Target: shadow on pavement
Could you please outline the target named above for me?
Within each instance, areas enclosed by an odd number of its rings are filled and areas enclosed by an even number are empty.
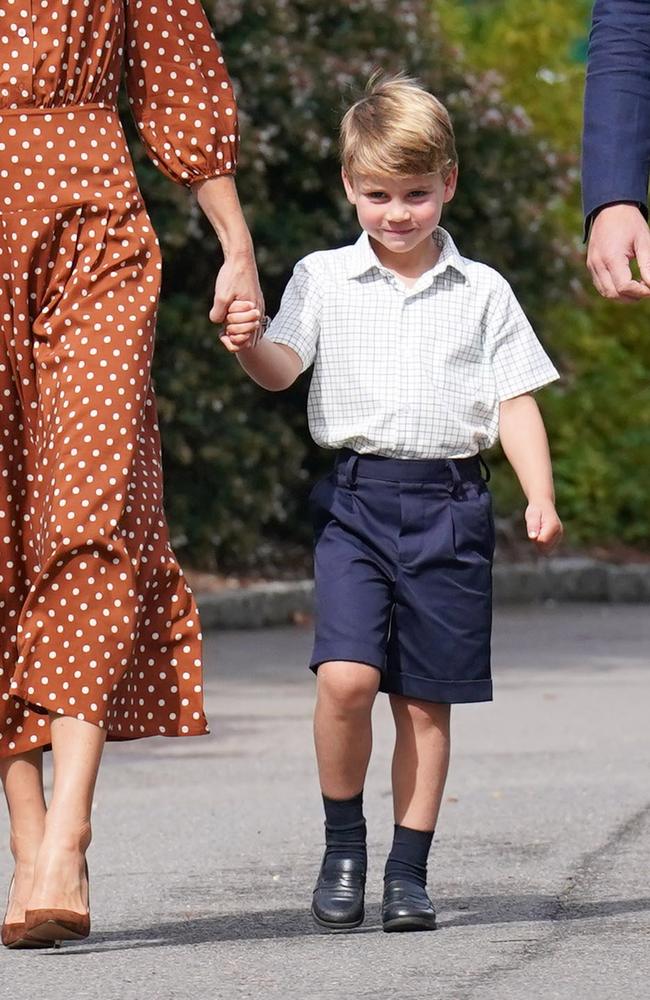
[[[101,953],[105,951],[173,946],[235,941],[330,936],[328,932],[319,930],[312,922],[308,909],[281,909],[262,912],[242,913],[190,919],[186,919],[122,931],[112,931],[98,934],[93,940],[94,947],[64,947],[57,954]],[[367,934],[381,930],[378,907],[376,913],[368,912],[364,926],[345,933],[350,934]]]
[[[439,922],[439,928],[506,923],[578,920],[601,918],[646,911],[650,910],[650,897],[646,898],[581,902],[566,902],[557,896],[498,896],[479,896],[471,899],[444,899],[439,901],[439,911],[462,911],[448,919],[442,918]]]
[[[307,910],[300,908],[223,915],[165,922],[141,928],[101,933],[94,938],[94,947],[67,946],[57,954],[101,953],[107,951],[247,940],[280,939],[303,937],[329,937],[328,932],[321,931],[314,926]],[[439,901],[438,907],[441,912],[456,911],[457,915],[449,918],[441,917],[439,930],[451,929],[456,927],[521,923],[544,923],[596,919],[642,912],[650,910],[650,898],[564,904],[558,897],[533,895],[519,896],[492,895],[484,897],[444,899]],[[375,933],[381,930],[379,906],[368,908],[365,926],[346,934],[362,934]]]

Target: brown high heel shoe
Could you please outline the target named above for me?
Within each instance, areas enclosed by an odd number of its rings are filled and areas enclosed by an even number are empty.
[[[81,913],[64,909],[36,909],[27,911],[25,917],[25,932],[28,938],[41,942],[46,941],[48,946],[58,946],[58,942],[66,940],[82,940],[88,937],[90,932],[89,889],[89,875],[87,862],[85,862],[85,870],[87,889],[87,912]]]
[[[1,941],[3,946],[9,949],[37,949],[49,947],[49,942],[42,941],[37,937],[26,937],[25,921],[9,923],[5,921],[2,925],[1,934]],[[12,877],[9,889],[7,907],[8,908],[11,898],[14,885],[14,878]]]

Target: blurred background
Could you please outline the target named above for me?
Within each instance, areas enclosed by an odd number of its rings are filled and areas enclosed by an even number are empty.
[[[552,444],[559,509],[568,533],[564,550],[626,561],[646,560],[650,553],[650,318],[644,306],[619,306],[598,298],[585,272],[579,180],[579,152],[584,75],[591,0],[323,0],[206,0],[205,4],[237,89],[243,140],[237,187],[254,237],[268,312],[274,313],[295,261],[309,252],[353,242],[359,230],[340,186],[335,136],[341,112],[361,91],[375,68],[413,73],[447,105],[454,121],[461,168],[458,194],[442,220],[466,255],[489,263],[506,275],[564,378],[539,396]],[[166,181],[148,161],[131,128],[130,139],[140,183],[163,247],[165,264],[154,373],[164,449],[166,504],[174,545],[185,567],[251,578],[305,576],[311,567],[306,499],[310,480],[330,466],[331,456],[311,443],[305,415],[309,373],[289,393],[267,394],[242,376],[235,360],[221,346],[208,316],[220,254],[217,240],[187,190]],[[497,448],[487,456],[492,469],[501,559],[532,558],[522,527],[523,496]]]

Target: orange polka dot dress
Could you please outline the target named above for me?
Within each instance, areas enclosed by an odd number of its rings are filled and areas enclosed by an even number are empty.
[[[159,246],[139,191],[116,109],[117,91],[124,68],[133,116],[152,160],[168,177],[183,184],[235,171],[237,128],[235,101],[223,61],[199,0],[2,0],[0,7],[0,757],[7,757],[49,744],[49,712],[73,716],[106,728],[108,739],[202,734],[208,730],[203,711],[200,625],[194,600],[171,548],[163,508],[160,443],[151,370],[161,265]]]

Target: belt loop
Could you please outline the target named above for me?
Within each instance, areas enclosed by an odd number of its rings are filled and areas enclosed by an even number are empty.
[[[489,467],[486,462],[483,458],[479,452],[478,457],[479,463],[483,471],[483,478],[487,484],[490,480],[491,476],[491,472]]]
[[[355,489],[356,485],[357,469],[359,458],[358,454],[352,453],[347,459],[342,467],[339,467],[339,471],[337,479],[339,485],[343,485],[350,489]]]
[[[461,493],[462,481],[456,462],[452,459],[447,459],[447,467],[450,473],[451,473],[452,481],[449,487],[449,491],[452,496],[457,496]]]
[[[345,467],[345,471],[346,485],[353,490],[356,488],[357,472],[359,457],[356,453],[349,457]]]

